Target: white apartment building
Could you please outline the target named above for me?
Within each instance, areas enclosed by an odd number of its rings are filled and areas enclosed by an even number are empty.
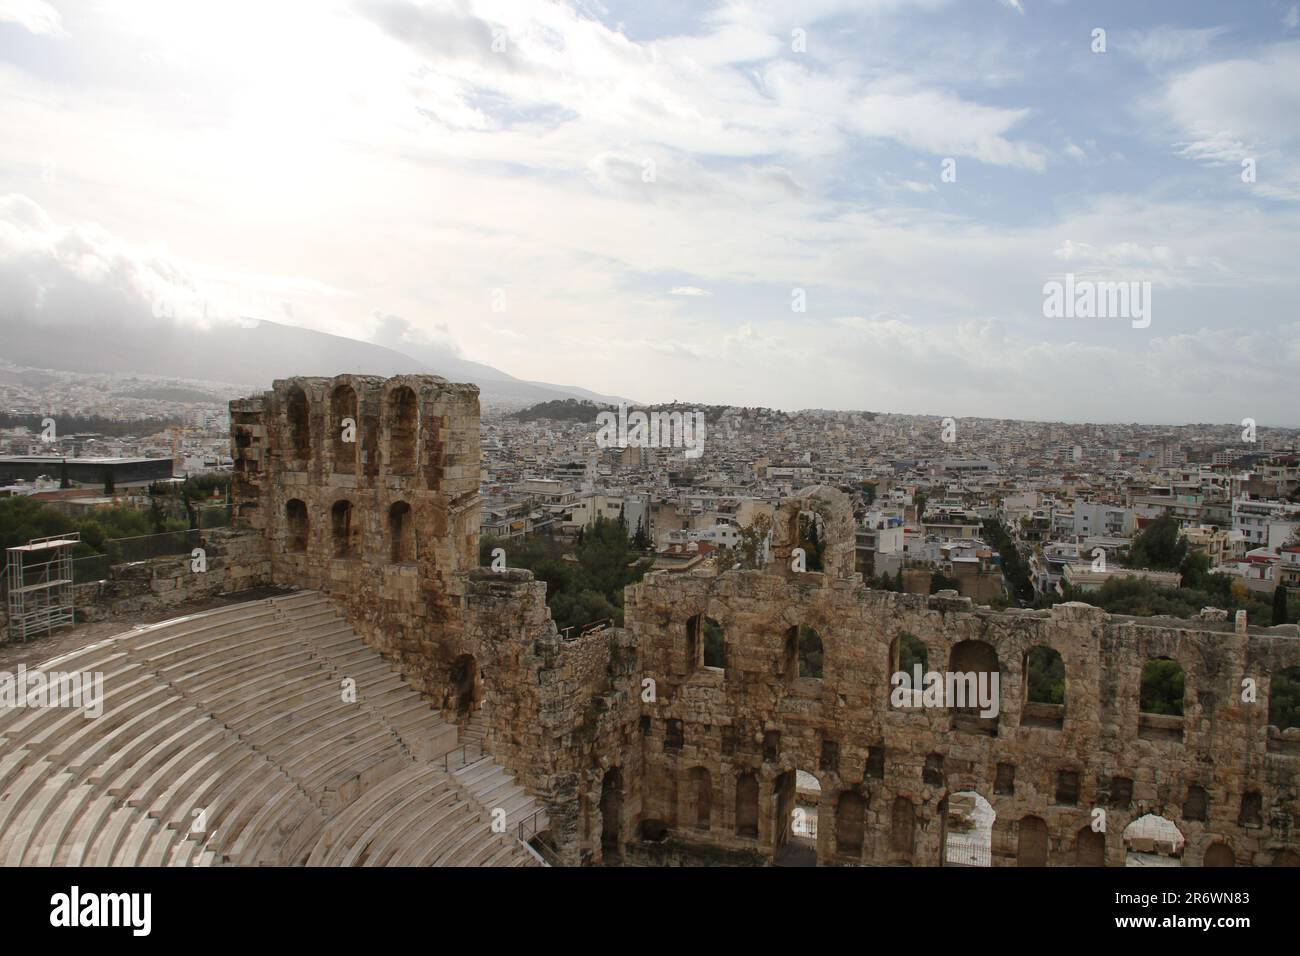
[[[1232,505],[1233,530],[1239,533],[1249,547],[1260,547],[1277,548],[1282,546],[1300,523],[1300,506],[1278,501],[1255,499],[1235,498]]]
[[[1080,536],[1128,537],[1132,535],[1135,525],[1135,514],[1130,508],[1097,502],[1075,501],[1074,510],[1073,534]]]

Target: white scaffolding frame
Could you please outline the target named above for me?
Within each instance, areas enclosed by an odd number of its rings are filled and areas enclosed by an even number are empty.
[[[51,632],[56,628],[74,624],[73,548],[80,542],[80,532],[74,532],[50,537],[33,539],[28,544],[7,549],[7,586],[8,630],[10,640],[26,641],[34,634]]]

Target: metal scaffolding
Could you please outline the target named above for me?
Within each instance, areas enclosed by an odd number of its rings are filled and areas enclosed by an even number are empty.
[[[7,549],[8,634],[11,640],[26,640],[33,634],[50,632],[57,628],[74,623],[73,550],[80,541],[80,532],[33,539],[28,544]]]

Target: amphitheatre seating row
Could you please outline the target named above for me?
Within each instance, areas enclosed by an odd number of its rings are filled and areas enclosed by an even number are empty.
[[[514,836],[493,832],[489,807],[505,804],[509,818],[536,810],[531,798],[488,757],[454,771],[445,756],[456,744],[456,728],[446,722],[315,592],[297,592],[141,627],[48,661],[40,669],[48,673],[102,673],[102,714],[92,719],[64,692],[60,707],[0,708],[0,863],[7,865],[174,865],[263,864],[380,865],[537,865],[537,860]]]

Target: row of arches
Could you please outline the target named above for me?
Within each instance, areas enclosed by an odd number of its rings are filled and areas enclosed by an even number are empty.
[[[948,793],[939,804],[940,840],[939,865],[965,867],[992,866],[994,825],[998,815],[990,803],[974,790]],[[820,787],[812,774],[791,769],[774,779],[772,790],[772,839],[774,856],[778,861],[791,850],[815,853],[818,834],[818,816],[822,806]],[[1181,866],[1186,840],[1175,823],[1150,812],[1128,823],[1119,836],[1125,866]],[[828,806],[831,852],[842,858],[860,859],[866,845],[869,800],[857,787],[841,791]],[[899,794],[889,805],[887,855],[890,863],[924,863],[916,858],[918,811],[912,800]],[[1026,867],[1047,866],[1052,855],[1050,828],[1044,819],[1031,813],[1013,823],[1015,865]],[[1056,861],[1076,866],[1104,866],[1117,855],[1104,830],[1087,823],[1079,828]],[[761,810],[759,777],[753,770],[737,773],[734,784],[734,826],[736,837],[758,839]],[[686,824],[704,832],[712,828],[714,793],[710,771],[701,765],[687,771],[694,817]],[[1227,839],[1211,836],[1200,865],[1211,867],[1237,866],[1236,855]],[[1300,856],[1286,849],[1273,855],[1272,865],[1300,866]]]
[[[415,469],[419,428],[419,403],[415,391],[407,386],[397,386],[386,395],[382,416],[382,424],[388,452],[387,472],[396,475],[412,474]],[[343,474],[356,474],[359,469],[360,434],[359,405],[356,389],[343,383],[330,393],[328,430],[333,472]],[[312,459],[313,447],[309,402],[304,390],[295,384],[286,395],[286,421],[290,455],[297,468],[305,469]]]
[[[348,559],[359,558],[362,554],[360,522],[356,520],[354,504],[349,500],[341,498],[331,506],[328,517],[330,555],[334,557]],[[387,515],[388,562],[396,564],[414,562],[417,558],[417,547],[412,510],[409,504],[398,500],[390,505]],[[306,504],[300,499],[294,498],[287,502],[285,508],[285,540],[287,549],[293,553],[306,553],[310,542],[310,518]]]
[[[1061,730],[1067,709],[1067,679],[1063,656],[1048,644],[1037,644],[1022,656],[1022,694],[1021,725]],[[1169,657],[1155,657],[1144,662],[1139,681],[1139,712],[1144,717],[1139,731],[1142,736],[1181,738],[1187,677],[1181,664]],[[786,630],[781,675],[786,679],[824,677],[825,648],[818,631],[807,625],[794,625]],[[703,667],[725,670],[729,651],[724,630],[718,620],[701,613],[688,618],[686,625],[686,656],[691,671]],[[1293,666],[1275,675],[1269,698],[1269,724],[1282,730],[1300,726],[1300,693],[1300,666]],[[959,642],[951,647],[946,672],[981,675],[1000,674],[1001,666],[995,649],[986,642],[972,639]],[[891,642],[889,652],[889,673],[904,674],[911,688],[918,666],[922,674],[930,671],[929,648],[916,636],[905,631]],[[978,706],[952,707],[955,728],[976,733],[996,735],[997,717],[980,717]]]

